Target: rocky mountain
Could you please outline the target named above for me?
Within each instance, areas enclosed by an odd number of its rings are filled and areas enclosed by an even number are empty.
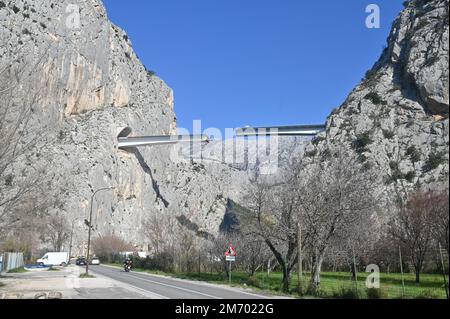
[[[221,228],[226,229],[233,220],[232,208],[242,203],[242,191],[257,171],[273,173],[273,154],[262,155],[255,162],[256,142],[235,139],[213,142],[200,148],[162,146],[143,148],[131,153],[117,149],[117,137],[126,128],[131,128],[134,135],[161,135],[174,134],[177,128],[173,92],[165,83],[139,61],[125,32],[110,22],[101,0],[72,0],[52,1],[0,0],[0,65],[20,70],[20,85],[14,89],[12,105],[21,105],[30,101],[32,116],[23,129],[26,136],[38,136],[39,143],[20,156],[0,176],[1,192],[9,192],[28,171],[29,167],[39,167],[51,180],[46,188],[41,188],[42,196],[58,197],[58,206],[53,209],[53,214],[61,214],[74,223],[74,248],[80,254],[87,239],[84,220],[89,214],[92,196],[97,189],[110,188],[97,194],[94,201],[94,237],[111,233],[119,235],[143,249],[146,243],[141,230],[143,222],[151,216],[171,215],[200,236],[216,235]],[[412,189],[420,185],[445,184],[448,178],[448,110],[449,104],[448,81],[448,0],[411,0],[394,23],[387,46],[380,59],[342,105],[327,119],[327,130],[310,143],[306,140],[284,139],[279,140],[277,161],[281,169],[288,169],[293,155],[302,156],[311,163],[326,159],[332,148],[344,147],[368,167],[376,168],[384,178],[380,186],[389,194],[391,189]]]
[[[343,105],[334,111],[328,119],[326,132],[322,133],[306,148],[306,160],[309,164],[319,161],[326,161],[332,149],[343,148],[348,151],[369,169],[375,169],[381,177],[380,185],[387,197],[402,196],[417,188],[440,188],[448,185],[449,163],[449,50],[449,0],[412,0],[405,3],[405,8],[394,22],[384,52],[359,85],[352,91]]]
[[[11,188],[18,179],[18,172],[31,165],[42,168],[47,178],[51,175],[51,182],[43,192],[46,196],[58,197],[58,206],[50,213],[65,215],[69,223],[74,222],[74,247],[80,254],[87,239],[84,221],[89,215],[92,195],[99,189],[114,188],[96,193],[93,209],[94,236],[114,233],[145,249],[145,239],[140,228],[148,216],[173,215],[188,228],[203,236],[218,234],[230,202],[240,202],[242,190],[254,170],[240,160],[234,160],[234,154],[244,154],[246,147],[244,141],[237,141],[238,148],[231,150],[231,161],[212,157],[203,159],[197,154],[185,154],[177,147],[162,146],[142,148],[131,153],[117,149],[117,137],[127,127],[137,136],[176,134],[176,118],[174,110],[174,94],[166,84],[140,62],[126,33],[109,21],[101,0],[32,1],[20,0],[0,0],[0,65],[13,65],[28,72],[20,81],[20,87],[13,93],[18,105],[22,105],[26,96],[37,96],[32,102],[33,117],[27,123],[25,136],[39,136],[40,143],[27,150],[9,168],[8,174],[2,174],[2,179],[12,179]],[[218,149],[229,142],[213,142],[202,149],[206,152]]]

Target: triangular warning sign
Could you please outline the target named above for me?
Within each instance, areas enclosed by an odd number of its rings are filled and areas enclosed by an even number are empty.
[[[230,244],[230,245],[225,253],[225,256],[234,256],[234,257],[236,256],[236,252],[231,243]]]

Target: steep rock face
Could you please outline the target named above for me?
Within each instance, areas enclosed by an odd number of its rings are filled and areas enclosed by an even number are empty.
[[[174,157],[175,148],[164,146],[143,148],[131,154],[117,149],[117,136],[125,128],[130,127],[135,135],[165,135],[176,133],[173,92],[168,86],[140,63],[125,32],[111,23],[100,0],[40,1],[0,0],[0,61],[4,64],[30,65],[30,81],[24,81],[16,96],[19,101],[27,94],[40,96],[33,105],[34,115],[28,127],[47,128],[41,138],[46,146],[39,150],[33,149],[26,155],[37,166],[47,167],[62,203],[56,210],[67,217],[68,222],[74,221],[74,251],[81,254],[86,238],[86,227],[83,222],[89,213],[92,194],[98,189],[111,187],[115,190],[99,192],[95,197],[93,214],[94,236],[111,233],[117,234],[137,245],[146,248],[140,227],[147,217],[162,214],[172,214],[194,225],[200,233],[216,234],[225,214],[227,199],[239,197],[239,188],[247,173],[218,163],[204,165]],[[24,160],[15,163],[12,172],[18,172],[30,162]]]
[[[41,1],[31,2],[24,0],[0,0],[0,65],[16,65],[30,72],[21,81],[21,87],[14,93],[19,106],[26,95],[37,96],[32,106],[34,114],[27,126],[30,136],[39,135],[41,143],[15,162],[10,173],[14,175],[30,164],[46,168],[47,178],[51,178],[48,188],[42,190],[43,194],[58,197],[58,207],[54,207],[50,213],[64,214],[69,224],[74,221],[74,254],[84,253],[87,227],[83,223],[89,215],[92,196],[97,189],[114,188],[97,193],[93,202],[93,237],[113,233],[144,249],[147,243],[142,231],[143,222],[151,216],[172,215],[188,229],[203,237],[216,236],[230,209],[230,202],[240,202],[246,185],[257,169],[271,166],[267,158],[246,165],[245,153],[255,157],[256,147],[251,147],[243,140],[214,142],[190,153],[190,147],[164,146],[141,148],[132,152],[118,150],[116,137],[129,127],[136,136],[174,134],[176,130],[173,92],[164,82],[143,66],[132,49],[130,41],[126,33],[110,22],[100,0]],[[287,166],[288,154],[294,148],[301,153],[305,144],[286,140],[281,148],[290,151],[280,153],[280,160],[273,163]],[[228,152],[227,159],[212,154]],[[235,144],[230,151],[229,144]]]
[[[402,197],[414,188],[421,187],[443,187],[447,183],[449,168],[448,162],[449,124],[448,116],[449,108],[448,38],[449,24],[449,0],[436,0],[428,1],[414,0],[409,2],[394,23],[388,41],[388,45],[380,59],[366,75],[365,79],[351,92],[344,104],[328,118],[326,132],[322,133],[307,147],[307,162],[311,163],[326,159],[332,149],[343,147],[348,150],[363,163],[367,169],[375,168],[382,178],[382,185],[388,198],[400,193]]]

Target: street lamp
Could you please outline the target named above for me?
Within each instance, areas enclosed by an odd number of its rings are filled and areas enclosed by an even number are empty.
[[[87,248],[86,267],[86,277],[88,276],[89,266],[90,243],[91,235],[92,223],[93,203],[95,195],[101,191],[104,191],[114,189],[114,187],[110,187],[108,188],[103,188],[99,189],[92,194],[91,201],[90,209],[89,220],[85,220],[85,222],[88,227],[88,239]]]
[[[71,234],[70,238],[69,255],[69,261],[68,263],[70,264],[71,255],[72,253],[73,241],[74,225],[75,221],[77,221],[77,219],[73,219],[71,225]]]

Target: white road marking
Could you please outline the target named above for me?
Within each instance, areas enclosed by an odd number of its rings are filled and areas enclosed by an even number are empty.
[[[96,273],[101,276],[117,282],[117,285],[124,287],[131,287],[142,292],[144,296],[145,296],[152,299],[170,299],[170,298],[156,293],[149,290],[144,289],[130,284],[108,276],[101,273],[99,273],[94,270],[92,271],[95,273]]]
[[[203,293],[193,290],[176,286],[155,281],[132,275],[129,275],[129,276],[145,281],[160,285],[188,292],[205,296],[210,298],[217,299],[224,299],[219,297]]]
[[[241,290],[236,290],[235,288],[224,286],[216,285],[205,282],[196,282],[194,283],[198,285],[209,286],[215,289],[221,289],[236,293],[245,294],[251,296],[257,297],[263,299],[267,299],[278,298],[275,296],[271,297],[243,291]],[[158,275],[149,274],[144,272],[138,272],[139,274],[144,275],[151,277],[151,276],[160,277],[164,279],[175,281],[186,282],[192,282],[192,281],[176,278],[169,277]],[[120,269],[120,267],[113,266],[107,265],[102,265],[103,267],[107,267],[113,269]],[[169,285],[178,289],[184,289],[179,287],[175,286]],[[213,297],[216,299],[222,299],[224,298],[217,297]],[[145,280],[140,277],[133,276],[140,279]],[[203,293],[198,293],[201,294]]]

